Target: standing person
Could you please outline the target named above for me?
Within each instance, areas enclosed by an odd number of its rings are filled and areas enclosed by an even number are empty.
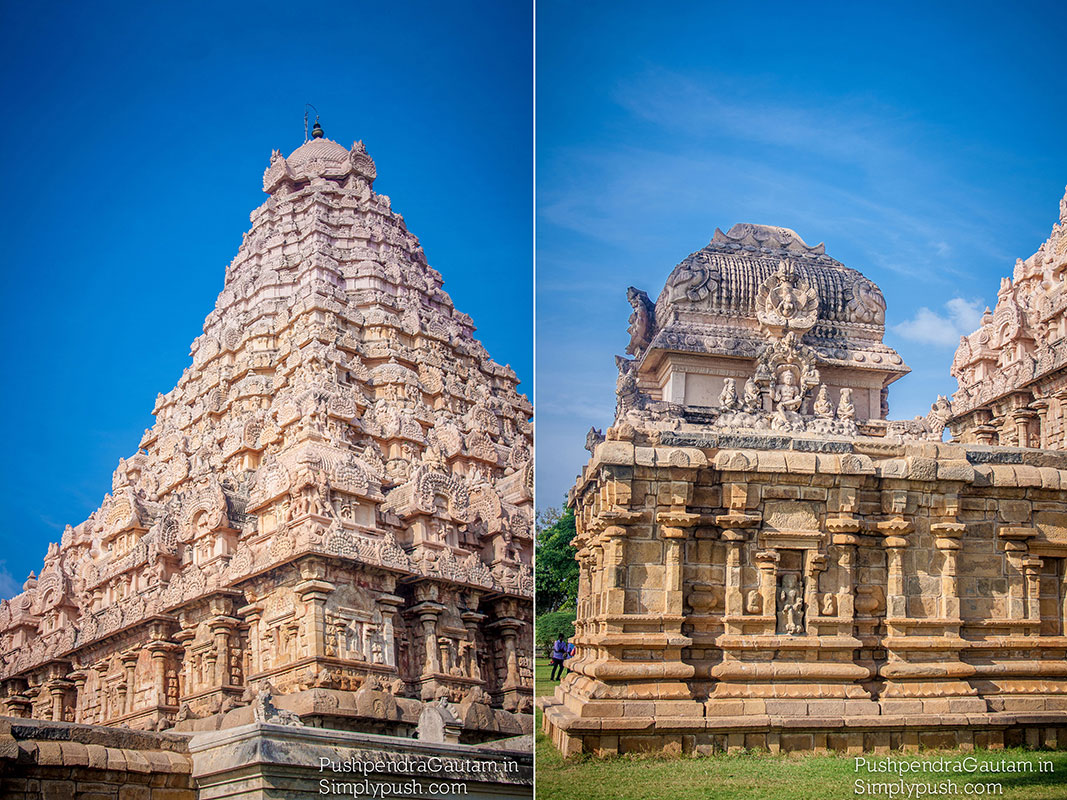
[[[564,670],[564,661],[568,653],[567,643],[562,632],[553,645],[550,658],[551,664],[550,680],[556,681],[562,677]]]

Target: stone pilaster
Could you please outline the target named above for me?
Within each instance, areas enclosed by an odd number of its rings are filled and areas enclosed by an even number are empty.
[[[966,530],[965,524],[954,522],[943,522],[931,524],[931,532],[935,537],[935,545],[942,554],[943,560],[941,574],[941,593],[940,614],[945,619],[949,630],[956,635],[959,635],[960,612],[957,560],[961,545],[960,541]]]

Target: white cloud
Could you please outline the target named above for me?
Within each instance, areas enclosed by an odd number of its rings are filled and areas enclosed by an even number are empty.
[[[983,309],[979,301],[955,297],[944,304],[944,313],[938,313],[925,306],[919,308],[913,318],[893,326],[893,330],[905,339],[935,346],[955,346],[961,336],[970,334],[979,327]]]

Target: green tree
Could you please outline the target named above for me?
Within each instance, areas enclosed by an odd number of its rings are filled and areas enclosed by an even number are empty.
[[[538,514],[536,526],[536,563],[535,570],[536,592],[536,613],[539,615],[576,607],[578,580],[579,571],[572,542],[576,534],[574,514],[570,508],[564,507],[562,511],[550,508]]]
[[[539,616],[535,619],[535,639],[538,653],[549,658],[553,643],[561,633],[567,641],[575,635],[574,624],[577,610],[572,609],[553,612]]]

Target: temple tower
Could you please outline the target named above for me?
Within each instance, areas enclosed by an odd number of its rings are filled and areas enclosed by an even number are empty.
[[[372,190],[377,170],[361,141],[347,149],[316,132],[287,158],[275,150],[262,179],[267,199],[256,211],[178,385],[154,402],[155,423],[114,473],[112,490],[88,520],[67,529],[19,595],[0,604],[0,714],[146,728],[212,729],[251,721],[257,695],[313,724],[404,735],[413,733],[424,704],[445,699],[457,707],[465,741],[478,741],[529,731],[532,690],[531,404],[516,389],[516,374],[493,361],[475,337],[472,318],[457,310],[389,198]]]

